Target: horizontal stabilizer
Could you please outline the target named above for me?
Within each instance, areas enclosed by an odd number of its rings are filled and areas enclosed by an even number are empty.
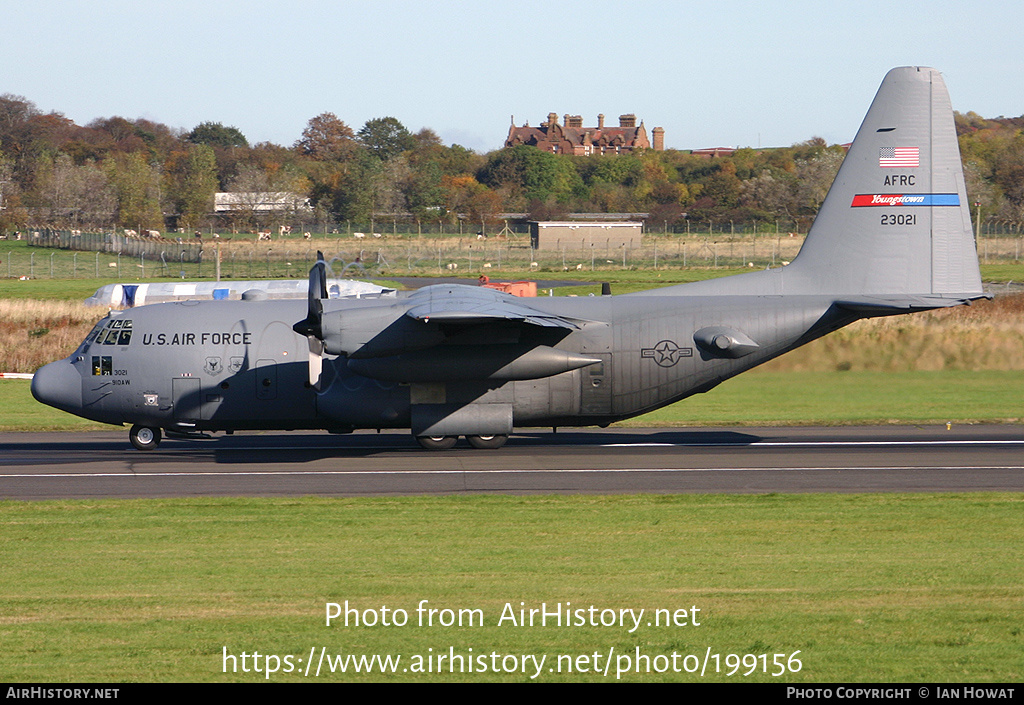
[[[867,315],[888,315],[920,310],[926,310],[944,308],[967,304],[978,299],[992,299],[992,294],[972,294],[933,296],[868,296],[836,301],[836,306],[851,311]]]

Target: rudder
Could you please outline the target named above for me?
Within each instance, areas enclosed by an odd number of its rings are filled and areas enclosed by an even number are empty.
[[[822,293],[858,295],[910,295],[968,297],[982,292],[982,288],[950,98],[939,71],[922,67],[893,68],[884,79],[797,258],[785,269],[786,293]]]

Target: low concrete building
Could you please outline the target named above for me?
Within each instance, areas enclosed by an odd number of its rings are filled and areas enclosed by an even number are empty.
[[[637,248],[641,246],[643,224],[639,222],[610,222],[530,221],[531,247],[541,250],[582,249],[591,247],[614,248],[624,247],[629,248]]]
[[[299,194],[287,192],[216,192],[214,196],[214,212],[219,214],[233,212],[281,212],[312,211],[309,199]]]

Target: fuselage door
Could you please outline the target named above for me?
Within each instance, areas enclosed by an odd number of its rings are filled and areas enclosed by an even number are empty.
[[[173,411],[175,420],[193,422],[201,419],[201,383],[199,379],[190,377],[177,377],[172,379]]]
[[[581,414],[586,415],[597,415],[610,414],[612,410],[612,356],[607,353],[588,353],[588,357],[600,358],[601,362],[590,365],[581,369]]]

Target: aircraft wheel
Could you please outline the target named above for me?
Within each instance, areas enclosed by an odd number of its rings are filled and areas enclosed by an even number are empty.
[[[416,440],[424,449],[431,450],[446,450],[452,448],[457,441],[458,436],[437,436],[433,437],[427,436],[417,436]]]
[[[508,435],[467,435],[466,439],[473,448],[480,449],[496,449],[502,447],[508,439]]]
[[[132,445],[137,449],[141,451],[153,450],[158,446],[162,438],[162,431],[158,428],[149,427],[138,425],[133,425],[129,433],[129,438]]]

